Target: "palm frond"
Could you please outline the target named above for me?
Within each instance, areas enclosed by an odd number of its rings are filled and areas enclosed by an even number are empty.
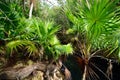
[[[6,45],[8,53],[10,53],[12,56],[12,53],[14,50],[19,51],[17,50],[18,48],[22,49],[26,47],[27,50],[31,57],[32,53],[35,53],[37,50],[37,48],[36,48],[34,43],[30,41],[26,40],[15,40],[17,41],[12,41],[6,44],[8,45]]]
[[[57,45],[55,46],[55,50],[60,53],[64,53],[63,54],[65,53],[67,55],[73,52],[73,50],[71,44],[66,44],[68,45]]]
[[[58,58],[62,53],[67,54],[72,53],[73,50],[71,45],[70,44],[64,45],[61,44],[56,35],[56,33],[60,30],[59,26],[54,26],[54,23],[49,21],[41,21],[43,20],[33,18],[29,24],[29,26],[27,28],[29,35],[28,33],[28,37],[30,35],[31,38],[34,37],[33,40],[35,42],[44,48],[44,51],[47,56],[51,56],[51,54],[53,58]],[[33,37],[32,35],[33,33]]]

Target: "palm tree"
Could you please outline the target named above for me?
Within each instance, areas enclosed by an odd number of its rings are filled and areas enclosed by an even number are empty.
[[[32,19],[30,20],[32,21],[27,23],[30,24],[27,28],[29,32],[30,30],[30,36],[33,37],[33,41],[39,45],[37,46],[41,46],[44,50],[43,52],[49,57],[57,59],[61,54],[67,54],[72,53],[72,48],[71,44],[62,45],[58,39],[56,35],[56,31],[57,33],[60,28],[57,26],[52,25],[55,23],[48,21],[43,21],[38,18],[39,19]]]
[[[107,77],[108,80],[110,80],[110,78],[101,70],[93,63],[91,62],[90,61],[92,57],[96,56],[97,53],[103,50],[108,50],[107,57],[112,53],[119,49],[119,38],[120,36],[118,36],[120,29],[119,27],[120,23],[118,14],[120,14],[119,10],[120,8],[117,6],[116,5],[117,1],[113,0],[81,0],[76,3],[75,2],[76,7],[74,7],[74,11],[71,10],[71,7],[69,3],[73,1],[69,0],[67,4],[69,5],[65,7],[65,11],[68,18],[71,23],[72,21],[72,29],[69,29],[68,31],[69,33],[73,33],[77,36],[75,36],[75,40],[77,41],[77,47],[82,55],[81,58],[83,61],[85,66],[84,69],[83,80],[89,80],[90,78],[95,79],[99,79],[99,78],[96,74],[92,69],[90,66],[91,65]],[[104,55],[103,53],[102,55]]]
[[[16,37],[15,35],[15,40],[8,41],[10,42],[6,45],[8,53],[11,53],[12,56],[12,54],[15,50],[17,51],[18,49],[22,49],[24,51],[25,48],[29,54],[29,56],[38,56],[40,57],[44,55],[50,59],[54,60],[58,59],[60,55],[64,54],[67,55],[71,53],[72,53],[73,50],[71,44],[62,45],[58,39],[56,35],[56,33],[59,29],[59,27],[58,26],[54,26],[53,23],[53,22],[46,21],[46,22],[41,20],[39,18],[35,18],[31,19],[26,19],[21,21],[25,21],[20,25],[25,27],[23,29],[19,29],[20,35],[19,33]]]

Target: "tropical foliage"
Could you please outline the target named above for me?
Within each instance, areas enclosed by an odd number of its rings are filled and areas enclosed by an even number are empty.
[[[29,12],[31,8],[31,1],[35,1],[35,0],[31,0],[27,1],[23,0],[1,0],[0,3],[0,55],[8,56],[10,59],[12,55],[12,57],[17,58],[16,55],[28,55],[24,57],[31,58],[31,57],[36,58],[41,58],[49,60],[55,60],[59,59],[61,55],[68,55],[74,53],[79,55],[80,57],[76,59],[80,59],[84,61],[84,69],[83,80],[87,80],[88,78],[97,79],[98,79],[98,77],[95,73],[95,71],[91,70],[91,65],[99,71],[109,80],[109,78],[104,72],[97,68],[96,68],[97,66],[89,60],[94,57],[98,55],[108,58],[113,57],[117,59],[120,59],[120,11],[119,0],[57,0],[58,4],[57,6],[56,6],[47,0],[49,2],[48,3],[41,0],[39,1],[34,2],[33,6],[33,10],[31,10],[31,17],[29,17]],[[52,6],[48,5],[51,4]]]
[[[54,26],[54,23],[51,21],[43,21],[40,19],[36,17],[32,19],[26,19],[22,13],[22,7],[15,3],[7,5],[8,3],[4,1],[1,1],[1,16],[1,29],[0,27],[1,33],[0,32],[1,37],[1,41],[2,40],[7,42],[6,47],[7,55],[9,52],[12,56],[12,53],[15,51],[20,51],[17,49],[23,50],[23,52],[27,50],[27,53],[29,53],[29,56],[41,56],[41,53],[43,56],[43,52],[48,57],[50,58],[54,58],[57,59],[60,55],[65,54],[72,53],[72,48],[71,44],[63,45],[61,45],[61,44],[56,35],[56,34],[60,29],[60,27],[58,26]],[[6,10],[7,9],[9,10]]]
[[[114,1],[108,0],[80,0],[79,2],[75,2],[70,0],[66,3],[69,4],[65,7],[65,12],[69,20],[72,24],[72,28],[68,29],[68,34],[72,33],[73,34],[75,35],[75,39],[77,42],[78,48],[81,54],[79,55],[83,55],[80,57],[84,60],[85,66],[83,77],[83,80],[86,80],[90,78],[95,79],[99,79],[94,71],[91,71],[90,67],[91,65],[94,67],[108,78],[108,80],[111,79],[105,75],[107,74],[103,74],[105,73],[101,71],[100,70],[94,63],[90,62],[90,59],[98,54],[98,52],[101,53],[99,52],[103,50],[106,51],[100,54],[105,57],[110,57],[111,54],[119,55],[119,39],[120,23],[120,16],[119,18],[120,10],[119,12],[120,7],[116,5],[117,1],[113,0]],[[76,6],[74,11],[73,11],[71,6],[69,5],[70,3],[74,3]],[[119,57],[118,55],[117,58]]]
[[[72,11],[67,5],[65,12],[69,19],[73,24],[72,30],[70,29],[67,31],[70,32],[68,33],[77,31],[77,32],[81,37],[82,35],[83,40],[84,41],[80,40],[84,47],[84,51],[82,51],[85,55],[87,54],[88,56],[91,52],[91,48],[93,51],[97,49],[110,48],[112,52],[112,50],[118,48],[119,42],[119,38],[118,38],[120,27],[120,23],[118,14],[120,14],[119,11],[119,6],[116,6],[116,1],[114,1],[114,0],[110,2],[109,0],[101,1],[103,0],[91,1],[86,0],[81,0],[81,2],[80,3],[76,3],[77,7],[76,8],[76,12],[72,12]]]

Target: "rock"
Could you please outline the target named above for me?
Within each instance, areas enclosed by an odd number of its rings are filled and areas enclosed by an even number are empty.
[[[15,71],[5,71],[1,73],[0,74],[0,80],[9,80],[7,79],[12,80],[17,80],[18,79],[17,75]]]
[[[35,66],[28,66],[16,72],[17,73],[17,77],[21,80],[25,78],[30,75],[33,71],[37,69],[37,67]]]
[[[33,76],[32,80],[44,80],[44,76],[43,78],[44,73],[41,71],[36,71],[37,74]]]
[[[20,65],[18,64],[15,66],[14,67],[5,69],[0,72],[0,80],[71,80],[66,78],[69,78],[64,76],[66,76],[66,71],[69,72],[69,74],[71,74],[70,73],[68,69],[64,66],[64,70],[63,71],[64,73],[61,72],[61,67],[63,66],[56,64],[58,63],[54,64],[54,63],[51,64],[39,62],[37,63],[31,64],[33,65],[25,66],[24,64],[23,68],[20,63]],[[68,75],[70,76],[71,76],[71,75]]]
[[[48,65],[46,70],[44,78],[46,79],[44,80],[64,80],[64,78],[59,69],[59,68],[54,65]]]
[[[37,64],[31,65],[23,68],[19,68],[19,70],[17,66],[17,68],[11,68],[5,69],[0,72],[0,80],[6,79],[17,80],[15,79],[22,80],[27,77],[36,70],[38,70],[45,71],[42,69],[45,69],[45,64],[39,63],[35,63]]]

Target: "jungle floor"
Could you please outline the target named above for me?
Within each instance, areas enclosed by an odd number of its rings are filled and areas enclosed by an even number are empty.
[[[60,71],[61,67],[54,62],[50,63],[48,61],[42,60],[23,59],[14,60],[12,59],[7,60],[3,57],[1,55],[0,60],[0,80],[68,80],[65,77],[65,73]],[[92,79],[94,78],[89,79],[89,78],[85,80],[120,80],[120,66],[119,62],[113,59],[111,59],[112,61],[112,72],[113,73],[109,74],[109,79],[107,78],[106,77],[103,73],[107,73],[106,72],[109,66],[108,64],[108,60],[101,57],[95,57],[91,59],[91,63],[92,62],[101,70],[99,70],[92,66],[90,66],[98,76],[100,78],[96,79]],[[62,63],[66,66],[66,67],[69,71],[70,70],[72,78],[69,80],[82,80],[83,71],[79,65],[76,60],[73,56],[68,56],[66,61]],[[89,75],[87,75],[91,77],[93,76]]]

